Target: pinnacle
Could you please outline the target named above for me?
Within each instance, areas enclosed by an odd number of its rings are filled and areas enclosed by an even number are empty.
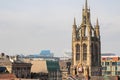
[[[76,25],[76,18],[74,16],[74,25]]]
[[[88,9],[88,5],[87,0],[86,0],[85,5],[85,9],[87,10]]]

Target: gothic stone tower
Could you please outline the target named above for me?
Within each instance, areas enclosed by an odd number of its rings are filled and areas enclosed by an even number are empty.
[[[89,76],[87,75],[92,76],[100,76],[101,74],[101,46],[100,36],[99,25],[98,20],[97,18],[96,25],[94,27],[91,25],[90,14],[90,9],[88,9],[87,2],[87,0],[86,0],[85,4],[85,8],[82,9],[82,20],[81,25],[77,27],[75,18],[74,17],[74,22],[72,32],[72,74],[74,75]]]

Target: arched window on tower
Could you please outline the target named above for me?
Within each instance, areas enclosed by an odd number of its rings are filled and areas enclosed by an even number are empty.
[[[85,31],[85,37],[89,36],[88,35],[88,31],[87,26],[86,24]]]
[[[91,47],[91,51],[92,57],[91,55],[92,63],[93,67],[95,65],[94,60],[94,53],[95,55],[94,50],[94,44],[92,42]]]
[[[92,42],[91,47],[91,51],[93,55],[94,52],[94,44]]]
[[[86,25],[86,17],[85,15],[83,19],[85,20],[83,20]]]
[[[87,45],[85,44],[83,44],[83,60],[87,60]]]
[[[80,45],[78,43],[76,46],[76,60],[80,60]]]
[[[98,47],[96,43],[95,46],[95,54],[94,58],[95,56],[94,61],[97,66],[98,64]]]

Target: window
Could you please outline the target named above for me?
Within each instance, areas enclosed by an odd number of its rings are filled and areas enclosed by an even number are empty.
[[[94,46],[93,42],[91,46],[92,55],[93,57],[94,50]]]
[[[92,42],[91,46],[91,50],[92,58],[92,65],[95,66],[95,61],[94,54],[95,56],[94,49],[94,44]]]
[[[117,62],[117,65],[120,66],[120,62]]]
[[[80,60],[80,45],[78,43],[76,46],[76,60]]]
[[[104,62],[103,61],[101,65],[104,66]]]
[[[106,71],[106,74],[109,75],[111,74],[111,71]]]
[[[117,62],[112,62],[112,66],[116,66],[117,64]]]
[[[83,60],[87,60],[87,45],[85,44],[83,44]]]
[[[95,46],[95,54],[98,54],[98,47],[96,43]]]
[[[115,74],[116,76],[118,72],[115,72]]]
[[[116,72],[117,75],[120,75],[120,72]]]
[[[105,66],[109,66],[109,62],[105,62]]]
[[[117,70],[117,65],[115,68],[116,72]]]
[[[102,67],[102,70],[107,70],[107,67]]]
[[[84,21],[86,25],[86,16],[84,16]]]
[[[76,53],[76,60],[80,60],[80,56],[79,53]]]

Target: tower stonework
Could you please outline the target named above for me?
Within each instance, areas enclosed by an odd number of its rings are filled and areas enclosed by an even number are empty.
[[[72,75],[85,76],[101,76],[101,43],[100,36],[99,23],[97,18],[95,26],[92,26],[90,16],[90,9],[88,9],[87,0],[86,0],[85,5],[85,6],[82,10],[82,21],[79,27],[78,25],[77,27],[76,23],[76,19],[74,18],[73,28],[72,31]]]

